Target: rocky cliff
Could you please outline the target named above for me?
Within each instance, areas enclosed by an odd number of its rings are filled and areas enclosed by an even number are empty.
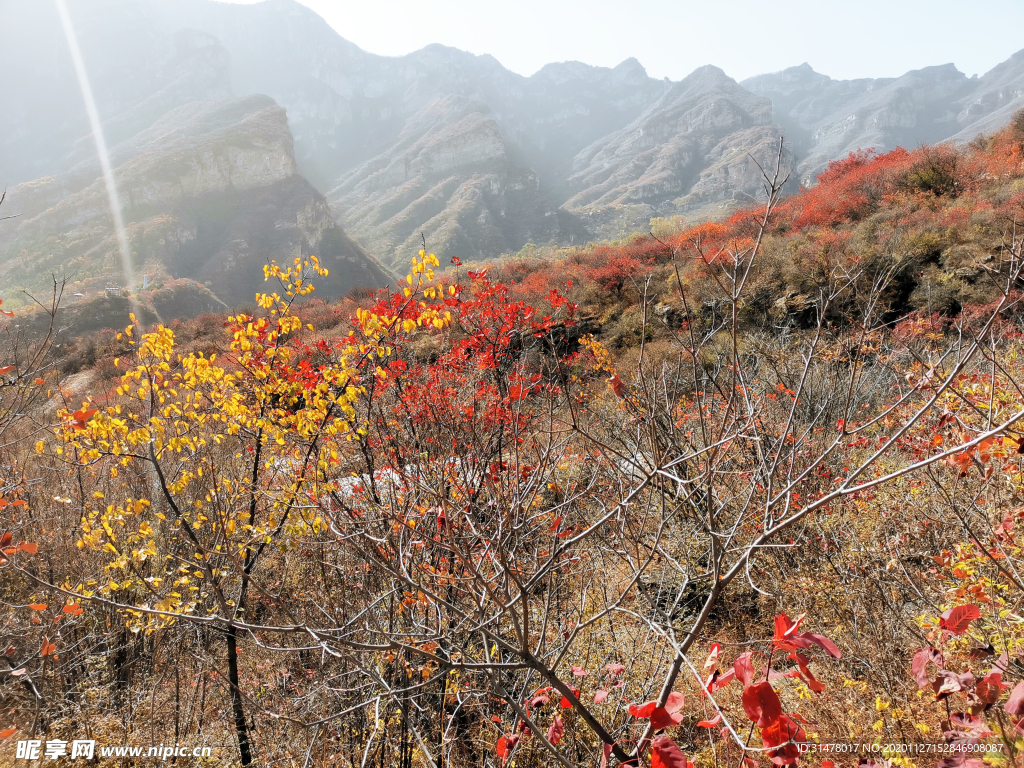
[[[1007,124],[1014,111],[1024,106],[1024,50],[980,78],[969,78],[950,64],[912,71],[898,78],[837,81],[816,72],[806,64],[777,73],[755,77],[740,83],[745,89],[771,99],[775,108],[774,120],[792,139],[799,161],[796,174],[803,185],[810,185],[830,161],[855,150],[872,148],[881,153],[900,145],[909,148],[950,140],[965,142]]]
[[[71,8],[134,235],[148,243],[138,262],[159,264],[169,277],[209,283],[224,301],[246,300],[250,286],[225,276],[266,258],[318,249],[341,259],[330,290],[387,278],[367,253],[400,270],[423,241],[442,256],[489,258],[533,244],[581,242],[645,229],[653,216],[708,217],[762,195],[762,169],[792,171],[792,183],[811,185],[829,162],[851,151],[970,139],[1005,124],[1024,103],[1024,51],[979,78],[968,78],[950,65],[927,67],[896,78],[837,81],[804,65],[738,83],[714,66],[702,67],[677,83],[652,79],[635,58],[608,69],[575,62],[551,63],[528,78],[511,72],[494,59],[435,44],[396,58],[361,51],[296,0],[269,0],[247,5],[200,0],[75,0]],[[92,142],[60,29],[49,3],[0,3],[0,72],[20,73],[3,81],[4,110],[0,115],[0,171],[25,219],[0,234],[0,290],[64,265],[90,275],[112,267],[112,246]]]
[[[263,284],[261,267],[270,260],[287,261],[300,254],[317,253],[331,272],[321,283],[321,295],[336,296],[356,287],[385,285],[392,278],[336,226],[325,197],[297,173],[294,144],[285,111],[267,95],[232,96],[230,53],[210,33],[188,28],[168,28],[148,4],[118,0],[87,0],[70,7],[106,137],[138,283],[145,279],[154,310],[184,315],[250,301]],[[53,276],[70,278],[69,301],[81,303],[110,292],[141,291],[141,284],[127,285],[93,141],[60,25],[49,2],[0,5],[0,56],[6,71],[26,74],[3,84],[9,97],[0,116],[1,173],[11,185],[3,210],[20,215],[0,228],[0,286],[8,305],[17,304],[18,289],[38,290]],[[41,50],[50,52],[40,67],[26,68],[18,63],[39,58]]]
[[[568,209],[587,214],[639,204],[647,206],[649,216],[679,213],[724,200],[753,199],[760,193],[763,182],[760,167],[773,167],[780,151],[780,130],[772,124],[772,101],[751,94],[715,66],[702,67],[675,85],[626,127],[588,146],[575,157],[569,183],[577,191],[565,204]],[[791,153],[783,151],[784,167],[792,166]]]
[[[189,304],[192,310],[248,302],[263,285],[262,266],[270,260],[289,261],[297,255],[316,253],[331,271],[320,292],[336,296],[356,286],[384,286],[390,277],[336,226],[324,197],[296,172],[291,139],[284,111],[265,95],[214,101],[194,101],[172,110],[147,129],[113,147],[111,153],[136,274],[155,286],[177,279],[193,281],[197,294],[209,295],[209,301]],[[141,285],[124,286],[124,274],[110,217],[106,190],[102,178],[83,185],[86,171],[77,163],[68,173],[13,186],[4,205],[26,214],[0,229],[0,285],[36,288],[52,274],[70,276],[73,292],[86,296],[110,290],[139,290]]]
[[[432,101],[411,118],[390,148],[348,173],[329,196],[341,224],[387,263],[400,267],[421,248],[421,236],[427,238],[432,249],[470,259],[484,258],[518,249],[524,242],[564,242],[587,234],[570,216],[556,209],[544,196],[537,173],[515,158],[488,107],[464,97],[448,96]]]

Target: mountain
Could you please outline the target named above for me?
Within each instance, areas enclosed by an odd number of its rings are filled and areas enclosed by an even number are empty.
[[[391,147],[348,173],[330,194],[333,207],[344,227],[388,263],[403,264],[421,248],[421,234],[429,240],[431,247],[469,259],[480,259],[519,249],[526,241],[569,241],[574,234],[584,239],[587,232],[569,216],[552,206],[541,191],[538,174],[516,158],[486,105],[458,96],[446,96],[431,102],[410,119]]]
[[[324,197],[296,172],[291,138],[283,110],[265,95],[212,101],[194,101],[172,110],[146,130],[113,147],[111,153],[135,268],[155,288],[179,278],[190,281],[195,291],[210,294],[207,303],[191,301],[199,311],[251,301],[255,291],[263,289],[262,266],[270,260],[287,261],[299,254],[316,253],[331,272],[321,290],[334,296],[356,287],[385,285],[390,278],[334,224]],[[93,178],[79,165],[64,174],[14,186],[7,197],[12,209],[29,212],[0,230],[0,252],[8,256],[0,266],[0,279],[4,284],[36,287],[51,274],[72,276],[77,292],[89,296],[104,292],[122,276],[117,243],[110,222],[104,180]]]
[[[296,0],[271,0],[245,5],[199,0],[74,0],[71,11],[120,185],[139,273],[202,287],[218,302],[247,301],[264,260],[314,252],[335,262],[327,288],[333,294],[389,280],[423,244],[443,257],[486,260],[534,244],[567,244],[624,236],[647,227],[652,216],[709,218],[762,194],[762,171],[780,164],[795,184],[812,185],[829,162],[859,149],[885,150],[950,140],[963,142],[1006,123],[1024,103],[1024,51],[980,77],[968,78],[950,65],[928,67],[894,78],[836,81],[806,65],[737,82],[716,66],[701,67],[677,83],[650,77],[635,58],[608,69],[575,62],[551,63],[527,78],[507,70],[496,59],[434,44],[400,57],[379,56],[359,49]],[[73,269],[80,280],[113,281],[117,265],[95,150],[59,22],[50,3],[12,0],[0,6],[0,181],[13,185],[5,209],[24,216],[0,231],[0,290],[37,284],[50,270]],[[254,284],[238,273],[256,268]]]
[[[118,291],[132,291],[156,315],[183,316],[250,302],[263,285],[262,266],[272,259],[280,262],[315,252],[330,272],[318,285],[326,299],[359,287],[385,286],[393,278],[335,224],[325,197],[297,172],[294,142],[284,110],[266,95],[231,96],[230,55],[211,35],[194,29],[165,30],[145,4],[119,2],[96,2],[72,7],[81,44],[104,127],[138,283],[127,286],[110,215],[107,194],[77,87],[69,56],[51,39],[50,50],[58,52],[35,84],[54,86],[44,100],[23,81],[10,91],[15,109],[3,115],[4,177],[22,182],[9,188],[3,211],[20,215],[0,228],[0,287],[10,306],[19,304],[18,287],[33,291],[43,289],[52,275],[69,277],[71,300],[81,303]],[[0,49],[13,61],[39,44],[45,24],[51,36],[61,34],[55,15],[35,3],[0,17]],[[62,112],[63,121],[39,119],[31,107],[45,102],[44,118]],[[24,30],[37,35],[27,43],[18,35]]]
[[[430,248],[465,258],[486,258],[517,250],[526,243],[568,243],[621,234],[646,225],[651,216],[702,210],[759,194],[762,183],[757,163],[774,165],[780,133],[772,123],[770,101],[754,97],[716,67],[704,67],[677,84],[652,79],[634,58],[609,69],[573,62],[549,64],[529,78],[507,71],[495,59],[433,44],[400,58],[367,54],[341,38],[316,14],[292,0],[272,0],[248,6],[230,6],[198,0],[151,0],[170,25],[197,28],[217,38],[232,55],[234,88],[268,93],[287,109],[296,141],[298,167],[325,190],[340,224],[386,263],[398,269],[426,236]]]
[[[959,101],[957,119],[960,130],[952,139],[959,142],[966,142],[981,134],[989,134],[1008,124],[1016,111],[1024,107],[1024,51],[1019,51],[1006,61],[1001,63],[980,78],[970,93]]]
[[[669,214],[739,197],[753,200],[763,185],[761,168],[772,168],[779,155],[781,132],[772,122],[772,101],[752,95],[715,66],[704,66],[674,85],[629,125],[588,146],[575,156],[569,183],[577,192],[564,204],[570,210],[590,213],[640,204],[647,206],[646,215]],[[783,153],[784,171],[793,165],[792,154]]]
[[[838,81],[814,71],[808,64],[744,80],[741,84],[746,90],[770,99],[775,107],[774,119],[787,136],[800,160],[795,171],[801,183],[809,187],[830,161],[860,149],[873,148],[880,153],[901,146],[909,148],[946,141],[967,142],[982,133],[990,133],[1007,124],[1015,111],[1024,106],[1024,50],[979,78],[969,78],[950,64],[915,70],[897,78]]]
[[[149,0],[169,28],[197,28],[217,38],[231,54],[234,90],[267,93],[287,109],[296,144],[297,168],[327,194],[339,222],[385,263],[401,269],[426,235],[431,249],[468,258],[488,258],[519,249],[527,242],[579,242],[592,235],[580,217],[559,208],[571,192],[568,182],[575,154],[593,142],[625,126],[671,86],[649,77],[636,59],[628,59],[615,68],[592,67],[578,62],[551,63],[529,78],[512,73],[490,56],[478,56],[436,44],[398,58],[368,54],[339,36],[316,14],[292,0],[272,0],[242,7],[197,0]],[[429,145],[431,153],[447,152],[445,160],[415,161],[408,152],[421,153]],[[382,178],[401,179],[401,189],[381,189]],[[399,176],[379,175],[386,167],[400,167]],[[406,180],[406,160],[412,176]]]

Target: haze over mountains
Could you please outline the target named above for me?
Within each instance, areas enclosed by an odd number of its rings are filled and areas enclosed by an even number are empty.
[[[967,140],[1005,124],[1024,103],[1024,51],[980,77],[968,78],[950,65],[930,67],[890,79],[836,81],[804,65],[737,83],[716,66],[703,66],[678,83],[650,78],[635,58],[610,69],[572,62],[550,64],[529,78],[512,73],[494,59],[436,45],[394,59],[371,54],[346,41],[313,12],[292,0],[237,5],[201,0],[71,0],[69,4],[110,146],[136,265],[158,290],[188,290],[188,310],[164,297],[166,313],[179,314],[252,300],[265,261],[314,251],[331,270],[327,296],[365,285],[380,285],[420,247],[421,235],[438,255],[478,260],[518,250],[526,243],[580,243],[645,228],[653,216],[706,216],[760,194],[760,166],[773,166],[784,135],[783,164],[801,184],[809,185],[828,162],[853,150]],[[3,212],[23,214],[0,228],[0,291],[37,286],[43,277],[66,272],[88,290],[104,290],[120,273],[104,190],[82,102],[59,22],[50,3],[16,0],[0,8],[0,182],[11,186]]]

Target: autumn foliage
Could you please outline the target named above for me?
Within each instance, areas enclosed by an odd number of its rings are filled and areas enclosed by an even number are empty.
[[[971,147],[856,154],[832,164],[813,188],[784,199],[779,177],[767,177],[768,199],[725,220],[529,259],[466,267],[423,251],[395,288],[330,304],[308,298],[324,267],[311,255],[265,268],[269,287],[250,311],[144,328],[133,317],[90,349],[47,333],[0,359],[0,592],[5,602],[2,749],[25,736],[71,739],[88,723],[103,743],[216,742],[219,764],[383,766],[731,766],[875,764],[967,766],[1020,764],[1024,724],[1023,629],[1024,372],[1018,307],[1024,246],[1014,224],[1021,207],[1021,139],[1012,128]],[[859,749],[832,757],[818,748],[839,742]]]

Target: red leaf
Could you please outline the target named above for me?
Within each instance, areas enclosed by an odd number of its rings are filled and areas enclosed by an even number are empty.
[[[0,739],[4,739],[8,738],[12,735],[17,732],[17,727],[8,728],[0,731]]]
[[[71,425],[74,430],[81,430],[85,429],[87,423],[98,411],[98,409],[81,409],[71,414],[72,423]]]
[[[628,710],[629,714],[637,718],[644,719],[650,718],[652,714],[658,705],[656,701],[651,701],[639,707],[631,704]]]
[[[828,638],[820,634],[807,632],[800,637],[820,646],[833,657],[839,659],[842,655],[840,649]]]
[[[651,727],[655,730],[661,730],[677,724],[682,721],[684,716],[679,713],[671,713],[664,707],[657,707],[651,714],[650,719]]]
[[[509,401],[514,402],[519,401],[529,393],[529,387],[523,387],[519,385],[513,385],[509,387]]]
[[[548,703],[550,699],[547,695],[538,695],[530,700],[530,707],[535,709],[540,707]]]
[[[742,700],[743,708],[750,720],[754,721],[758,727],[764,729],[770,724],[776,722],[782,715],[781,703],[776,693],[767,681],[762,682],[749,686],[743,692]]]
[[[703,667],[703,670],[707,670],[716,666],[718,658],[720,654],[721,646],[717,642],[712,645],[707,659]]]
[[[713,693],[729,684],[732,680],[736,678],[736,672],[735,668],[732,668],[723,674],[719,674],[717,671],[711,676],[710,684],[707,688],[709,693]]]
[[[603,744],[602,757],[600,763],[599,768],[607,768],[607,764],[608,758],[611,754],[614,745],[610,744]]]
[[[589,676],[590,673],[583,668],[578,666],[572,666],[571,669],[572,674],[577,677],[582,677]]]
[[[975,692],[979,700],[984,704],[990,705],[996,703],[1003,689],[1009,687],[1001,683],[1001,672],[990,672],[976,686]]]
[[[608,695],[608,690],[599,689],[595,691],[594,698],[594,703],[603,703],[606,699]]]
[[[687,760],[676,744],[668,737],[663,735],[654,740],[651,744],[651,768],[692,768],[693,763]]]
[[[1004,709],[1009,713],[1013,715],[1020,715],[1024,714],[1024,681],[1021,681],[1013,688],[1007,701],[1004,705]]]
[[[623,664],[617,663],[608,663],[605,668],[610,675],[616,676],[622,674],[625,668]]]
[[[803,633],[796,632],[805,617],[805,613],[794,621],[790,620],[786,614],[782,613],[775,618],[775,626],[774,643],[776,648],[793,651],[799,648],[807,648],[813,644],[819,646],[835,658],[841,658],[841,652],[835,644],[828,638],[820,634],[811,632]]]
[[[572,704],[567,697],[563,696],[561,699],[560,704],[561,708],[566,709],[572,708]],[[570,686],[569,689],[578,700],[580,692],[579,689]]]
[[[800,753],[797,743],[806,741],[806,734],[800,726],[784,713],[777,720],[762,729],[762,739],[765,747],[777,747],[768,753],[774,765],[795,765],[798,761]]]
[[[944,659],[940,651],[934,648],[926,648],[920,650],[914,655],[911,666],[916,681],[919,687],[923,690],[929,686],[930,680],[927,671],[927,666],[930,662],[941,668],[944,664]]]
[[[980,718],[961,712],[957,712],[950,715],[950,725],[959,729],[959,733],[953,731],[944,733],[947,743],[954,743],[958,741],[962,743],[968,743],[972,740],[987,738],[996,734],[989,730],[986,722]]]
[[[752,655],[751,652],[746,652],[740,656],[735,660],[733,668],[736,676],[742,683],[745,687],[749,685],[754,675],[754,669],[751,659]]]
[[[547,732],[547,740],[553,745],[558,746],[564,732],[563,722],[561,716],[556,716],[553,720]]]
[[[695,724],[697,727],[714,728],[721,721],[722,715],[720,712],[711,720],[702,720]]]
[[[496,745],[496,753],[502,760],[502,764],[504,765],[509,754],[520,739],[520,736],[507,734],[500,737]]]
[[[971,604],[967,604],[950,609],[944,612],[941,617],[940,624],[941,628],[953,634],[959,635],[964,633],[968,628],[971,622],[981,616],[981,612],[977,605]]]
[[[685,700],[685,695],[678,692],[671,692],[668,697],[664,707],[668,713],[673,713],[677,712],[684,706]]]
[[[623,397],[626,389],[625,385],[617,374],[612,374],[612,376],[607,379],[609,386],[617,397]]]
[[[932,682],[932,687],[936,694],[936,700],[941,700],[954,693],[969,689],[974,684],[974,678],[972,673],[966,672],[959,674],[944,669],[939,671],[936,680]]]
[[[796,660],[803,678],[810,689],[816,693],[820,693],[825,689],[824,685],[815,678],[808,667],[809,659],[802,654],[793,651],[789,657]]]
[[[14,370],[15,367],[13,365],[9,366],[0,367],[0,375],[2,375]]]
[[[23,542],[18,545],[19,549],[28,553],[29,554],[38,554],[38,545],[34,543],[28,542]]]
[[[785,640],[791,635],[795,633],[806,614],[802,614],[796,621],[791,620],[785,612],[775,616],[774,627],[774,640],[777,645]]]

